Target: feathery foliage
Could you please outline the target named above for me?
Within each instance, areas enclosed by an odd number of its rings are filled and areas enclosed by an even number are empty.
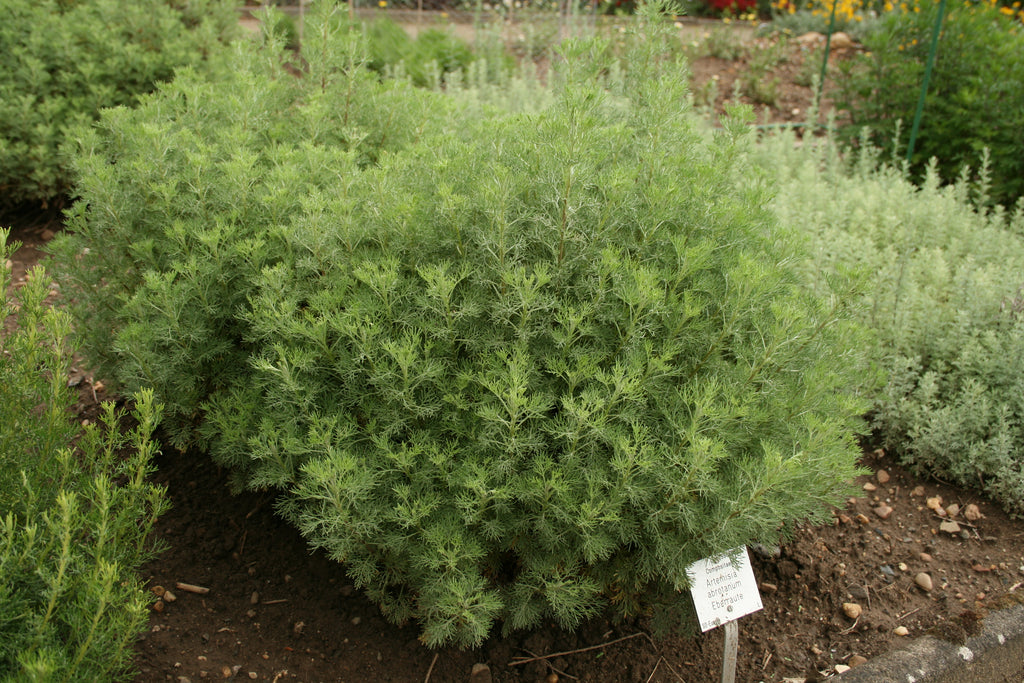
[[[18,293],[19,302],[14,329],[0,336],[0,669],[4,681],[124,680],[130,672],[134,640],[147,622],[147,600],[135,571],[150,555],[148,532],[166,505],[162,490],[145,481],[155,447],[149,437],[160,414],[150,392],[136,395],[136,428],[120,431],[124,413],[105,403],[100,425],[91,425],[76,443],[77,428],[67,413],[73,401],[65,382],[70,355],[65,340],[70,331],[70,316],[43,304],[52,282],[41,268],[36,268]],[[7,260],[7,231],[0,231],[0,260]],[[15,313],[15,306],[4,297],[3,320]],[[5,267],[1,285],[6,293],[9,275]]]
[[[151,91],[158,82],[170,79],[178,67],[203,62],[238,30],[233,6],[220,0],[193,0],[185,4],[170,0],[0,0],[0,51],[4,64],[0,74],[0,194],[5,202],[49,202],[69,192],[71,180],[61,148],[68,131],[76,125],[96,119],[101,108],[132,104],[141,93]]]
[[[806,271],[809,280],[853,269],[869,274],[870,281],[850,303],[865,325],[875,332],[878,345],[872,352],[888,379],[875,401],[872,421],[888,447],[920,471],[984,490],[1012,514],[1024,514],[1024,461],[1019,457],[1024,444],[1024,307],[1021,294],[1024,278],[1024,203],[1012,214],[988,206],[985,167],[977,184],[970,184],[964,174],[952,185],[941,187],[935,165],[930,167],[920,188],[910,183],[900,164],[881,164],[880,152],[863,140],[861,156],[852,164],[843,161],[831,140],[795,151],[790,133],[767,139],[757,161],[775,177],[780,189],[772,206],[779,219],[805,233],[815,247]]]
[[[748,542],[775,540],[786,523],[828,515],[827,505],[845,492],[858,452],[853,439],[866,405],[860,396],[858,336],[839,298],[813,295],[793,270],[801,245],[766,209],[768,186],[747,168],[748,130],[742,117],[709,142],[688,112],[685,67],[669,57],[654,21],[638,26],[628,78],[607,79],[617,71],[600,39],[564,43],[547,108],[509,112],[483,103],[481,90],[444,96],[368,76],[348,33],[327,12],[310,20],[325,49],[306,43],[306,75],[283,79],[272,48],[239,47],[229,85],[182,78],[134,110],[109,113],[81,146],[82,198],[62,250],[67,286],[114,336],[91,338],[87,348],[129,386],[154,385],[181,444],[197,438],[248,487],[281,491],[279,509],[314,545],[328,550],[392,619],[420,621],[427,644],[478,644],[499,620],[508,628],[530,627],[549,617],[570,628],[610,605],[626,615],[658,605],[678,613],[688,563]]]

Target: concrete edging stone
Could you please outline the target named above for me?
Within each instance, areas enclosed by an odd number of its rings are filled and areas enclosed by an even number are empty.
[[[873,659],[831,679],[840,683],[1024,683],[1024,605],[1017,605],[1004,609],[991,611],[984,617],[980,634],[969,638],[962,644],[953,643],[930,636],[923,636],[914,640],[907,646]]]

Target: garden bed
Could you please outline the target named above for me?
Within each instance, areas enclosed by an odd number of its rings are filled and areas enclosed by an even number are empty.
[[[177,600],[159,603],[155,594],[149,632],[138,642],[138,681],[188,681],[228,677],[269,681],[468,681],[484,680],[484,666],[493,681],[583,680],[596,681],[714,681],[721,666],[721,629],[694,638],[654,636],[645,620],[615,624],[596,619],[572,634],[553,628],[489,639],[478,650],[430,650],[419,644],[417,626],[396,627],[386,622],[374,605],[351,586],[341,566],[320,554],[310,554],[297,531],[274,516],[274,500],[268,496],[229,493],[227,472],[215,468],[204,455],[164,450],[155,479],[166,486],[174,508],[157,523],[157,534],[170,548],[144,570],[150,586],[170,588]],[[955,646],[979,630],[988,612],[1019,600],[1024,572],[1024,522],[1011,519],[975,492],[912,476],[879,451],[866,452],[863,463],[871,472],[856,482],[863,493],[835,513],[832,525],[799,529],[776,556],[753,554],[765,609],[741,620],[739,681],[813,680],[864,659],[876,658],[928,632]],[[12,259],[15,285],[40,256],[40,247],[61,227],[55,214],[20,213],[2,218],[14,228],[12,238],[26,244]],[[98,401],[108,397],[101,384],[77,368],[70,380],[79,386],[78,420],[95,419]],[[937,513],[935,498],[942,497],[941,509],[957,505],[956,532]],[[846,616],[843,603],[857,603],[863,611],[857,619]],[[178,582],[210,589],[203,595],[175,588]],[[920,587],[922,572],[932,581],[930,591]],[[982,517],[966,516],[969,505],[976,505]]]

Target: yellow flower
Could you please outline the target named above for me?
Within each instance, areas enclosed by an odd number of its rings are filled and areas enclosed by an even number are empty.
[[[387,0],[379,0],[378,5],[381,8],[386,8],[387,4]]]

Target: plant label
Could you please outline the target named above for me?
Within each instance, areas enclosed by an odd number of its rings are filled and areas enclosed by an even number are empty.
[[[702,632],[732,621],[763,608],[762,603],[750,562],[746,546],[732,550],[718,557],[699,560],[686,569],[691,582],[691,592]]]

